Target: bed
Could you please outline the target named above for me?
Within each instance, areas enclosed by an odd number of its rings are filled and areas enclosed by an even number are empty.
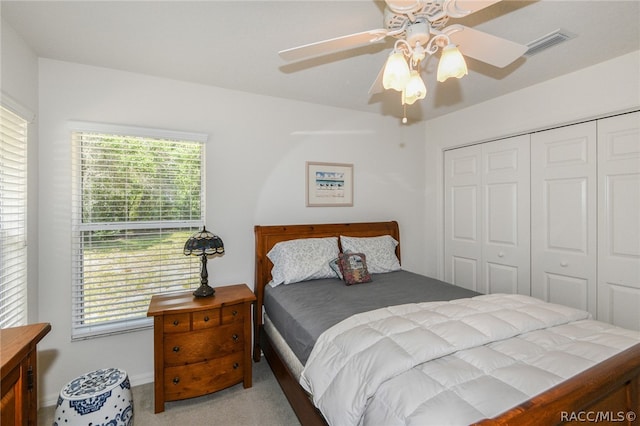
[[[640,344],[631,344],[626,348],[561,382],[512,406],[507,407],[494,416],[473,420],[478,424],[553,424],[599,420],[607,420],[622,424],[640,424],[636,414],[640,414]],[[301,343],[302,348],[293,351],[294,343],[289,344],[278,329],[264,311],[265,296],[269,300],[272,289],[268,286],[272,279],[274,265],[268,255],[278,243],[295,240],[335,238],[340,241],[339,236],[362,238],[388,236],[399,243],[400,237],[397,221],[359,223],[269,226],[255,226],[256,257],[255,290],[257,299],[254,308],[254,361],[259,362],[262,353],[269,364],[302,425],[318,425],[327,424],[326,416],[315,406],[309,393],[301,384],[301,375],[310,355],[306,343]],[[511,303],[508,299],[484,300],[495,295],[478,296],[461,292],[460,294],[444,295],[440,299],[453,298],[449,301],[437,301],[419,302],[435,306],[439,309],[455,304],[479,303],[498,304]],[[313,280],[313,285],[335,286],[340,279],[324,279]],[[370,274],[377,285],[396,271],[386,274]],[[318,330],[311,330],[312,339],[316,339],[325,325],[321,325]],[[349,290],[362,291],[368,284],[350,286]],[[400,243],[393,250],[400,261]],[[332,338],[316,346],[330,345]],[[356,319],[369,313],[353,315]],[[572,328],[574,323],[570,322],[567,327]],[[327,290],[318,294],[329,294]],[[296,337],[300,332],[292,332]],[[301,283],[286,288],[293,288]],[[313,370],[309,364],[306,368]]]

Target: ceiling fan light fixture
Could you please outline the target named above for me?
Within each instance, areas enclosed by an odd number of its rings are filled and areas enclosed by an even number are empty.
[[[412,70],[411,75],[407,83],[405,88],[402,92],[402,103],[410,105],[414,103],[418,100],[425,98],[427,93],[427,89],[424,82],[421,78],[417,70]]]
[[[403,53],[398,50],[394,50],[387,59],[383,74],[383,87],[386,89],[393,89],[401,92],[405,87],[410,77],[410,72],[409,67]]]
[[[437,79],[439,82],[443,82],[449,78],[452,77],[460,78],[468,74],[467,66],[463,56],[457,47],[453,44],[450,44],[442,49],[441,57],[439,63],[437,73]]]

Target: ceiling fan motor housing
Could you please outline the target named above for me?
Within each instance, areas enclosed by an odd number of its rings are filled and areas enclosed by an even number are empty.
[[[428,42],[430,38],[430,28],[427,22],[421,21],[423,22],[416,22],[408,25],[406,32],[406,40],[410,46],[414,47],[418,45],[425,46]]]
[[[384,25],[391,35],[400,39],[409,39],[409,32],[413,33],[413,37],[426,38],[425,44],[430,37],[429,33],[431,29],[439,31],[446,26],[449,17],[443,13],[441,5],[436,1],[423,1],[413,2],[387,1],[387,6],[384,11]],[[413,25],[417,26],[410,30]],[[409,3],[413,4],[410,8]]]

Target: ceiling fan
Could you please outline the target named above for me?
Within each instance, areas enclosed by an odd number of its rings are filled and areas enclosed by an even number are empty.
[[[376,82],[371,86],[370,93],[377,93],[385,89],[394,89],[402,92],[402,105],[411,104],[426,96],[426,87],[419,75],[421,62],[427,55],[433,55],[440,50],[441,56],[438,68],[438,81],[443,81],[450,77],[460,78],[468,73],[462,54],[494,66],[502,68],[513,62],[527,51],[528,47],[460,24],[447,25],[450,18],[461,18],[497,3],[502,0],[385,0],[386,4],[384,11],[384,28],[371,30],[325,40],[280,51],[279,55],[285,60],[296,61],[382,41],[387,37],[393,37],[397,39],[390,55]]]

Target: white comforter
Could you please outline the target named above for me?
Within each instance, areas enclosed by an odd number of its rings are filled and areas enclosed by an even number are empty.
[[[363,424],[386,425],[468,424],[483,418],[493,417],[543,391],[640,341],[640,333],[623,329],[592,320],[587,312],[543,302],[527,296],[495,294],[444,302],[433,302],[389,307],[353,316],[332,327],[320,336],[301,375],[300,383],[308,391],[330,425],[354,425]]]

